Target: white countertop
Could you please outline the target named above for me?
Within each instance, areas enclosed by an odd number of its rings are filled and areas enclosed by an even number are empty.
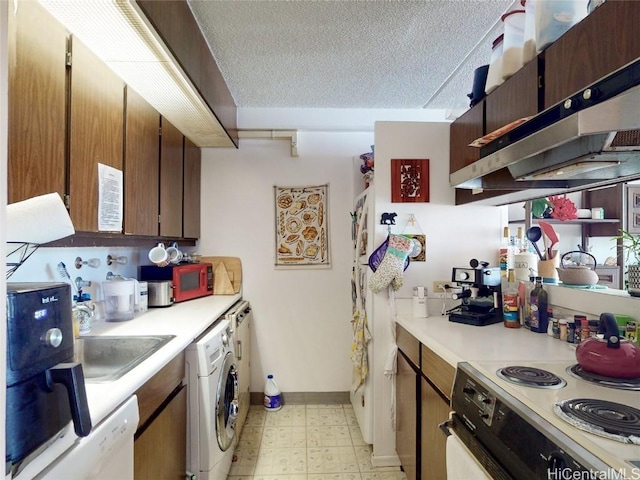
[[[512,329],[506,328],[500,323],[480,327],[448,321],[448,316],[431,316],[427,318],[416,318],[412,315],[398,314],[396,321],[423,344],[450,364],[455,367],[459,361],[562,361],[566,360],[575,361],[575,346],[545,334],[535,333],[525,328]]]
[[[173,339],[144,361],[119,379],[108,383],[85,383],[92,424],[96,425],[184,349],[241,298],[241,294],[235,295],[215,295],[179,303],[163,308],[153,308],[129,321],[119,322],[107,322],[103,320],[94,320],[89,335],[176,335]]]

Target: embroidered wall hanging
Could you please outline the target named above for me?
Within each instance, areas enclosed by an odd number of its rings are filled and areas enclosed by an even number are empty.
[[[429,159],[391,159],[391,201],[394,203],[429,202]]]
[[[303,187],[274,187],[276,232],[275,251],[275,267],[330,267],[329,250],[328,213],[328,185]]]

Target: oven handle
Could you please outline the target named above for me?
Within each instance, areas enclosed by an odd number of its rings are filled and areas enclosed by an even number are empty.
[[[453,422],[451,418],[439,424],[438,426],[445,436],[447,437],[451,436],[452,432],[451,434],[450,428],[453,428]]]

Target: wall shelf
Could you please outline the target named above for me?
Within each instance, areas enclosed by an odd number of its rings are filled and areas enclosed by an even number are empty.
[[[549,218],[532,218],[531,222],[535,224],[536,223],[541,220],[546,222],[550,224],[563,225],[573,225],[596,224],[604,224],[619,223],[622,221],[619,219],[606,218],[604,219],[578,219],[562,221],[557,219]],[[520,220],[509,220],[509,224],[523,224],[527,222],[524,218]]]

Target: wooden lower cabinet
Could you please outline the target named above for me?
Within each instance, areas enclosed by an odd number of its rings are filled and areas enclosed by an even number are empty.
[[[446,479],[446,436],[438,426],[449,418],[450,408],[450,400],[455,374],[455,368],[425,345],[421,345],[421,417],[420,421],[421,427],[421,480],[439,480]]]
[[[418,400],[419,375],[414,367],[400,350],[397,359],[396,390],[396,451],[398,455],[407,480],[416,480],[418,471],[417,447],[418,443]]]
[[[396,337],[398,349],[396,383],[396,451],[408,480],[446,480],[446,436],[438,426],[449,418],[450,408],[450,398],[455,372],[455,368],[426,346],[422,344],[410,333],[401,326],[397,324]]]
[[[408,480],[419,480],[420,467],[418,450],[419,446],[419,413],[420,395],[419,390],[420,382],[420,342],[410,333],[401,326],[397,324],[396,333],[396,340],[398,348],[396,383],[396,450],[403,469]]]
[[[184,480],[186,473],[187,398],[187,390],[182,382],[185,372],[185,356],[183,352],[179,354],[136,391],[140,414],[140,419],[134,439],[134,480]]]
[[[136,439],[134,445],[134,479],[139,480],[184,480],[186,472],[186,426],[187,404],[187,390],[185,386],[181,386],[152,422]]]
[[[450,406],[431,385],[423,376],[421,382],[421,475],[421,480],[443,480],[447,478],[446,471],[446,435],[439,429],[439,424],[448,419],[450,410]]]

